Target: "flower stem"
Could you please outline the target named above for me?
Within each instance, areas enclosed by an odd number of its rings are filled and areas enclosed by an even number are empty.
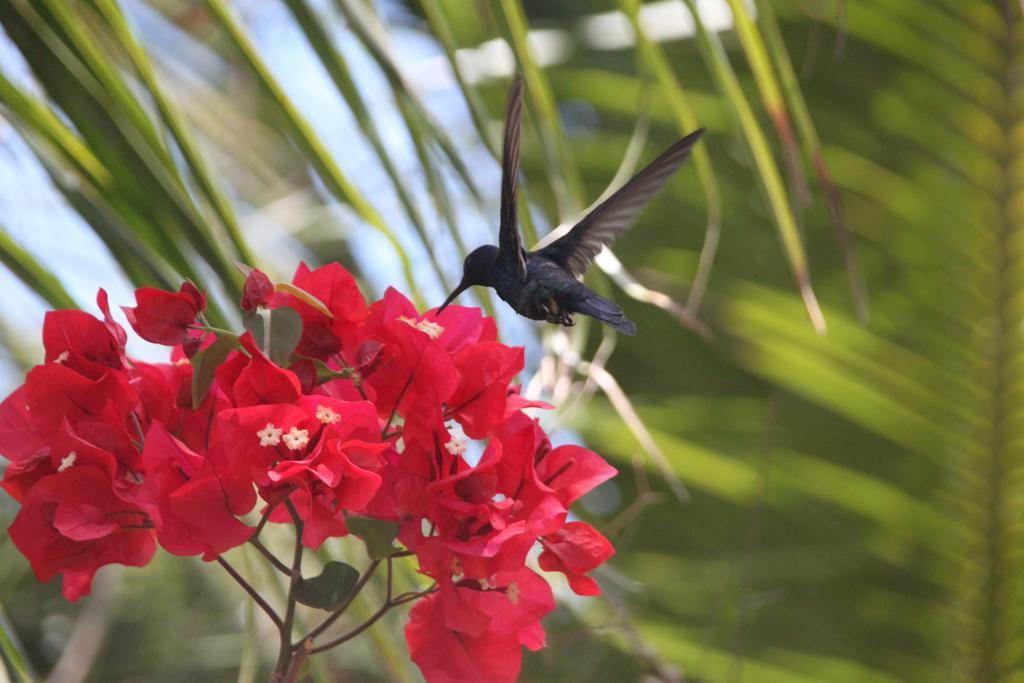
[[[282,620],[270,605],[263,598],[222,556],[218,556],[216,560],[228,573],[250,596],[254,601],[267,615],[276,626],[280,629],[282,626]]]
[[[291,569],[279,559],[261,542],[257,538],[253,537],[248,542],[261,553],[274,568],[286,575],[291,575]]]
[[[226,329],[204,324],[194,324],[188,326],[189,329],[212,333],[216,335],[224,335],[237,336],[236,333]]]
[[[295,548],[290,573],[290,581],[284,620],[279,624],[280,638],[280,644],[279,653],[272,680],[284,680],[289,671],[292,657],[291,635],[293,628],[296,605],[296,589],[301,579],[301,568],[303,548],[302,543],[303,523],[291,501],[286,499],[283,502],[293,519],[296,530]]]
[[[310,654],[315,654],[338,646],[356,637],[368,629],[382,617],[392,608],[424,597],[438,590],[436,584],[421,591],[405,593],[392,599],[391,594],[391,583],[389,579],[386,599],[379,609],[361,624],[345,634],[320,646],[310,649]]]
[[[308,638],[301,643],[300,648],[293,654],[289,668],[282,683],[295,683],[299,678],[299,674],[305,662],[309,657],[311,653],[313,645],[313,640]]]
[[[339,351],[334,357],[336,361],[343,368],[343,372],[348,372],[352,373],[353,384],[364,400],[369,400],[368,396],[362,386],[362,379],[356,370],[346,359],[343,352]]]

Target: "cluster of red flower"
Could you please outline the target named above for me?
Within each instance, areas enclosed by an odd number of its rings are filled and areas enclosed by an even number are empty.
[[[95,570],[106,564],[146,565],[159,543],[168,553],[213,558],[251,539],[254,529],[239,519],[259,507],[272,523],[293,521],[283,502],[303,520],[301,543],[315,550],[328,538],[348,534],[346,519],[356,515],[395,523],[398,538],[437,586],[413,606],[406,634],[411,655],[429,680],[513,680],[519,671],[521,644],[535,650],[545,643],[539,620],[555,606],[548,582],[526,565],[528,552],[539,544],[541,569],[563,572],[577,594],[593,595],[600,590],[586,574],[613,554],[610,543],[587,523],[566,520],[571,503],[614,474],[614,469],[592,451],[576,446],[552,447],[542,429],[521,410],[530,405],[511,383],[524,364],[522,350],[498,343],[494,323],[474,308],[449,307],[440,316],[422,315],[394,289],[368,307],[352,276],[336,263],[312,271],[301,265],[291,284],[274,285],[260,271],[249,271],[242,303],[248,331],[239,336],[213,330],[204,322],[205,297],[188,282],[177,293],[140,288],[136,308],[124,309],[131,326],[145,340],[174,347],[170,364],[149,364],[125,357],[126,331],[111,318],[105,292],[97,298],[104,320],[73,310],[50,312],[44,323],[45,362],[28,372],[25,383],[0,405],[0,447],[9,461],[1,486],[22,505],[8,533],[42,582],[62,574],[64,596],[72,601],[88,593]],[[466,462],[467,438],[488,441],[475,467]]]

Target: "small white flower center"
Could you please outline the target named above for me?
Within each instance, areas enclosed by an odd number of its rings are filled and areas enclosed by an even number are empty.
[[[77,459],[77,454],[75,451],[71,451],[63,458],[62,458],[59,466],[57,469],[58,472],[62,472],[68,469],[74,465]]]
[[[341,420],[341,416],[338,413],[328,406],[318,405],[316,408],[316,417],[322,424],[332,424],[337,423]]]
[[[510,582],[506,589],[506,594],[509,600],[513,604],[517,604],[519,600],[519,590],[518,586],[516,582]]]
[[[55,360],[56,363],[61,364],[65,363],[69,358],[69,351],[65,350],[59,354]]]
[[[433,321],[423,320],[416,324],[416,328],[422,331],[433,339],[437,339],[444,331],[444,327]]]
[[[500,493],[495,493],[492,497],[492,502],[498,503],[503,502],[507,498],[505,494],[498,492]]]
[[[283,440],[286,446],[289,450],[299,450],[306,447],[309,442],[308,430],[292,427],[287,434],[283,435]]]
[[[275,446],[280,443],[283,430],[277,427],[272,423],[267,423],[267,425],[261,430],[256,433],[256,434],[260,441],[260,446]]]
[[[452,435],[449,441],[445,445],[446,450],[451,454],[455,456],[460,456],[465,453],[468,447],[468,441],[466,438]]]
[[[484,590],[489,590],[493,588],[492,584],[486,579],[480,579],[479,582],[480,588]]]
[[[397,319],[423,332],[433,339],[437,339],[444,331],[444,327],[440,325],[435,321],[425,320],[418,321],[413,318],[405,316],[401,316]]]

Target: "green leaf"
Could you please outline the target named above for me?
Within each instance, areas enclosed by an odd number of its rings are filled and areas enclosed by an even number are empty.
[[[382,234],[399,257],[405,281],[420,306],[425,307],[417,288],[411,261],[395,232],[387,225],[375,207],[343,171],[324,143],[272,73],[228,3],[223,0],[207,0],[207,4],[226,35],[277,109],[288,127],[290,136],[316,170],[328,190],[340,201],[350,206],[364,221]]]
[[[198,352],[192,359],[193,370],[192,389],[192,399],[193,409],[198,409],[210,388],[212,384],[216,370],[226,359],[232,350],[238,346],[238,337],[234,335],[220,335],[212,345]]]
[[[48,271],[26,250],[11,239],[7,231],[0,227],[0,261],[17,276],[20,280],[46,300],[50,305],[57,309],[66,308],[76,308],[77,304],[64,288],[58,278]]]
[[[3,656],[0,666],[0,675],[11,681],[31,681],[37,678],[33,673],[24,649],[2,605],[0,605],[0,652]]]
[[[351,532],[362,539],[366,546],[367,553],[371,559],[376,560],[382,559],[392,554],[395,549],[392,543],[399,533],[399,525],[394,522],[366,517],[353,517],[346,518],[347,526]]]
[[[252,333],[256,342],[271,361],[282,367],[287,366],[302,334],[302,321],[298,312],[291,307],[283,306],[273,309],[246,313],[243,317],[243,324],[246,330]]]
[[[340,608],[352,592],[360,576],[359,572],[352,566],[340,561],[332,561],[327,563],[321,573],[316,577],[300,579],[295,589],[295,597],[299,603],[312,607],[330,611]]]
[[[305,358],[312,362],[316,370],[317,384],[322,383],[336,379],[351,379],[354,374],[352,370],[335,370],[328,366],[324,361],[313,358]]]

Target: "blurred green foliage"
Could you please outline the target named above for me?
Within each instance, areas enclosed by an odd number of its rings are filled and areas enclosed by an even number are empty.
[[[580,510],[613,538],[619,553],[600,578],[607,598],[568,601],[548,620],[549,648],[527,658],[522,680],[799,682],[1010,681],[1024,677],[1024,425],[1020,408],[1024,381],[1024,242],[1021,8],[998,0],[763,0],[729,3],[737,11],[752,7],[746,36],[730,30],[609,50],[588,45],[583,21],[616,10],[628,27],[637,3],[431,0],[374,4],[360,0],[265,2],[11,0],[0,4],[0,22],[42,89],[20,86],[0,63],[0,112],[30,146],[66,200],[98,236],[132,282],[169,285],[183,275],[207,283],[221,302],[235,297],[238,281],[230,260],[249,257],[285,274],[299,255],[360,267],[351,255],[376,229],[397,245],[393,280],[422,294],[453,273],[464,244],[493,229],[472,225],[478,209],[496,217],[495,140],[506,80],[457,78],[463,126],[447,128],[394,42],[430,37],[430,53],[443,62],[496,38],[505,39],[526,74],[530,104],[522,166],[536,234],[573,217],[605,190],[634,140],[644,143],[641,164],[696,122],[710,129],[699,158],[655,201],[615,252],[628,271],[589,277],[620,299],[641,334],[618,342],[606,365],[613,383],[596,381],[612,341],[583,323],[568,336],[547,328],[537,338],[538,374],[523,381],[565,407],[552,420],[575,429],[622,470],[619,478],[586,499]],[[11,643],[0,648],[13,680],[28,666],[44,675],[60,660],[80,623],[103,623],[107,630],[88,681],[264,680],[274,649],[259,615],[245,609],[240,591],[213,567],[164,555],[143,571],[113,572],[92,604],[66,606],[53,586],[39,586],[8,540],[0,551],[0,593]],[[374,194],[353,180],[361,171],[334,139],[311,125],[309,104],[294,97],[297,74],[281,73],[250,34],[269,4],[297,26],[293,45],[323,62],[338,101],[347,103],[382,180]],[[402,617],[392,617],[312,668],[315,680],[415,681],[399,637]],[[52,305],[69,300],[60,279],[4,235],[0,251],[3,263]],[[567,55],[541,65],[527,46],[527,28],[556,31],[571,44]],[[721,235],[706,292],[699,286],[701,254],[719,226]],[[366,83],[382,89],[401,131],[376,117]],[[601,394],[618,383],[642,422],[640,428]],[[683,504],[670,492],[657,453],[692,496]],[[275,595],[255,557],[231,558]],[[135,18],[154,12],[174,32],[141,31]],[[815,333],[809,273],[829,331]],[[412,229],[399,232],[382,218],[381,202]],[[270,239],[253,228],[269,214],[277,231]],[[343,557],[354,550],[337,542],[322,557]],[[210,61],[180,58],[202,47]]]

